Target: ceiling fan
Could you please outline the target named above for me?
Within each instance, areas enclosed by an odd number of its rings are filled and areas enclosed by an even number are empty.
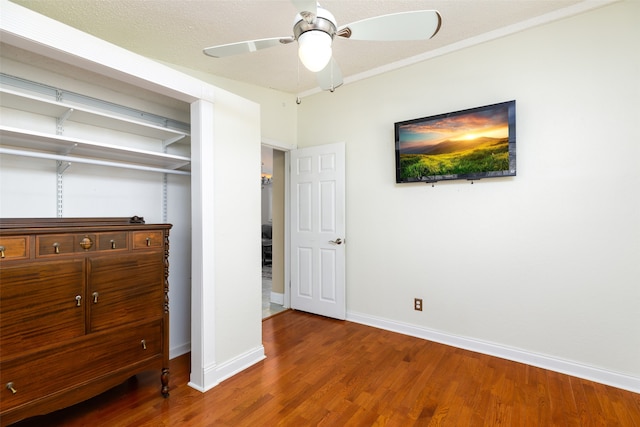
[[[251,52],[283,44],[298,42],[298,56],[305,67],[316,74],[320,88],[332,92],[344,82],[339,66],[332,56],[332,43],[335,36],[353,40],[382,41],[427,40],[431,38],[439,31],[441,24],[441,15],[436,10],[422,10],[382,15],[358,21],[338,27],[333,15],[313,0],[291,0],[298,11],[294,21],[293,36],[276,37],[239,42],[205,48],[203,52],[207,55],[218,58]]]

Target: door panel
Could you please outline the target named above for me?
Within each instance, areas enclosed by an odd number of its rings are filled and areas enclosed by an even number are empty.
[[[298,210],[297,221],[298,225],[297,230],[300,232],[312,232],[312,209],[311,202],[312,192],[311,183],[308,182],[298,183]]]
[[[320,183],[320,197],[321,201],[320,206],[322,210],[320,212],[320,231],[328,233],[336,233],[336,213],[335,198],[336,200],[335,182],[330,181]]]
[[[0,306],[0,356],[4,358],[25,351],[39,348],[50,343],[85,335],[85,311],[86,299],[84,294],[85,272],[85,259],[79,258],[46,263],[36,262],[7,266],[0,268],[0,292],[2,296],[2,302]]]
[[[89,260],[89,282],[91,286],[89,298],[90,322],[90,331],[95,332],[117,327],[118,325],[157,318],[161,318],[164,308],[164,254],[160,251],[139,252],[140,253],[106,257],[95,257]]]
[[[299,297],[304,297],[311,298],[313,297],[312,282],[313,282],[311,273],[312,265],[312,248],[298,248],[298,282],[299,284],[297,293]]]
[[[320,278],[320,299],[324,301],[333,302],[337,302],[337,286],[335,274],[337,269],[336,256],[336,251],[331,250],[321,249],[320,252],[320,269],[321,273]]]
[[[343,244],[345,235],[345,145],[341,143],[299,149],[291,152],[291,274],[291,308],[341,319],[346,317],[345,282],[345,249]]]

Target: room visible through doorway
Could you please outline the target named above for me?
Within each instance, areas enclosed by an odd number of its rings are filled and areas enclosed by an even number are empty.
[[[284,161],[284,152],[262,145],[261,198],[262,246],[262,319],[266,318],[285,310],[284,303]]]

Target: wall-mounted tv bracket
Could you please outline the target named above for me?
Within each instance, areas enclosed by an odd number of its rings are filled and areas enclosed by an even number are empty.
[[[427,184],[431,184],[432,187],[435,187],[435,183],[438,181],[423,181]],[[474,184],[475,179],[469,179],[466,181],[470,181],[470,184]]]

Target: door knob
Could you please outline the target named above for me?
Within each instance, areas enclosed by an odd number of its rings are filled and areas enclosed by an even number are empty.
[[[337,240],[330,240],[329,243],[337,245],[339,245],[343,243],[343,240],[340,238],[335,239]]]

